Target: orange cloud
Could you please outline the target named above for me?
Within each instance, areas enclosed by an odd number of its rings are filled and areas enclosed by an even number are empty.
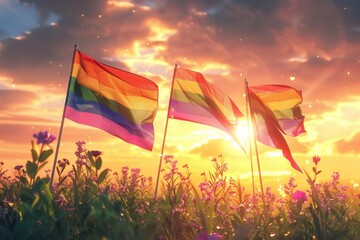
[[[334,145],[335,149],[340,153],[351,154],[360,154],[360,147],[359,149],[360,143],[360,131],[356,131],[352,136],[344,138],[335,142]]]

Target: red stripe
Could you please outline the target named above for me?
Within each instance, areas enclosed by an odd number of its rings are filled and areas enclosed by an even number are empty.
[[[115,68],[99,62],[94,59],[91,58],[83,53],[79,51],[77,51],[74,62],[77,63],[86,68],[92,70],[94,67],[103,69],[108,73],[116,77],[129,84],[137,87],[140,89],[144,89],[156,91],[158,90],[158,88],[156,84],[142,76],[129,72]]]

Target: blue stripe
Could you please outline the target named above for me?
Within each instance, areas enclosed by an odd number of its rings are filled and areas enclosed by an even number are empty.
[[[92,101],[88,101],[84,100],[80,97],[74,93],[70,92],[68,97],[68,101],[66,105],[71,107],[76,110],[80,112],[86,112],[100,115],[105,118],[124,128],[130,133],[137,136],[142,137],[146,136],[149,132],[153,133],[154,129],[153,124],[149,123],[139,125],[132,123],[119,113],[113,111],[102,105],[98,102]]]

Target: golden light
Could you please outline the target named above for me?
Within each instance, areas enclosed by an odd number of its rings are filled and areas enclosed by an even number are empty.
[[[135,6],[131,1],[117,1],[111,0],[113,1],[108,1],[107,4],[112,7],[117,8],[123,9],[127,9],[131,8]]]
[[[161,41],[159,42],[166,41],[173,35],[177,33],[177,30],[169,27],[160,21],[156,19],[152,18],[153,19],[149,19],[146,23],[150,30],[151,30],[150,34],[148,38],[149,41],[154,42]]]
[[[249,132],[248,128],[247,121],[243,120],[238,122],[237,127],[236,133],[238,138],[243,145],[244,147],[248,147],[249,141]]]

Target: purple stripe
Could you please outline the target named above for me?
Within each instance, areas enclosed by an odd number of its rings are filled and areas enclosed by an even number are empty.
[[[283,119],[278,119],[278,122],[281,127],[286,134],[287,135],[295,137],[301,134],[306,132],[304,128],[303,121],[304,123],[304,118],[302,119],[291,119],[285,118]]]
[[[255,121],[255,125],[258,141],[270,147],[272,147],[276,148],[275,144],[274,144],[270,135],[268,132],[268,130],[264,119],[261,114],[254,113]]]
[[[154,129],[143,129],[144,136],[142,137],[137,136],[130,133],[124,128],[115,123],[108,119],[101,116],[101,115],[85,112],[79,112],[72,108],[66,105],[66,118],[67,118],[78,123],[88,125],[97,128],[101,129],[111,134],[120,138],[126,142],[130,143],[151,151],[153,147],[154,137],[152,133]]]
[[[170,105],[171,110],[169,114],[170,114],[170,118],[189,121],[207,125],[218,128],[222,130],[227,132],[227,131],[217,120],[211,112],[197,104],[182,102],[172,99]]]

